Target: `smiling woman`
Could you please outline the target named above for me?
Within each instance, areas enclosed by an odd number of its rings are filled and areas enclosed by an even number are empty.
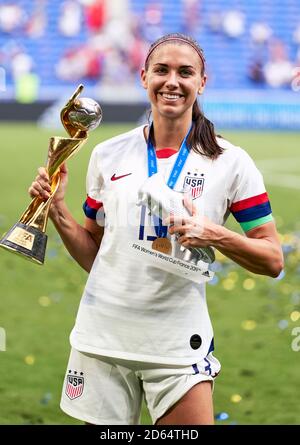
[[[142,71],[141,75],[143,87],[148,90],[148,94],[152,107],[152,112],[157,114],[154,119],[159,123],[159,116],[170,117],[172,129],[174,124],[174,117],[181,117],[177,127],[184,137],[192,120],[194,124],[188,138],[189,146],[196,152],[216,158],[223,151],[217,142],[213,124],[204,116],[198,105],[197,96],[202,94],[206,85],[205,60],[203,52],[199,45],[191,38],[176,34],[171,34],[162,37],[151,46],[145,61],[145,67]],[[170,131],[174,135],[173,130]]]
[[[220,370],[220,363],[214,356],[214,336],[206,302],[205,283],[211,276],[208,263],[214,259],[213,249],[217,249],[251,272],[277,277],[282,267],[282,254],[262,177],[248,153],[215,135],[213,124],[201,112],[197,100],[204,90],[206,81],[204,54],[197,42],[181,34],[165,35],[151,46],[141,73],[141,81],[148,94],[152,111],[152,122],[97,145],[92,153],[87,174],[87,198],[84,204],[85,222],[83,227],[75,221],[67,208],[64,200],[68,174],[65,164],[61,169],[60,186],[52,201],[50,216],[67,249],[82,268],[89,272],[75,324],[70,337],[72,347],[63,388],[61,407],[67,414],[92,424],[135,424],[139,422],[143,396],[154,424],[213,424],[212,385]],[[47,171],[42,168],[29,190],[31,196],[48,197],[51,190]],[[246,237],[229,230],[223,226],[231,212],[241,225]],[[185,273],[186,269],[201,271],[196,280]],[[205,264],[203,252],[211,252]]]

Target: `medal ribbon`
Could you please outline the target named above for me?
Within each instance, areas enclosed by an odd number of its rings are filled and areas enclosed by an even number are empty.
[[[193,125],[192,123],[180,147],[176,160],[174,164],[168,180],[167,185],[173,190],[179,177],[185,164],[189,154],[189,148],[187,144],[187,139],[189,135]],[[151,133],[153,126],[153,122],[149,129],[149,134],[147,143],[148,163],[148,176],[150,177],[158,172],[157,159],[155,149],[149,137]],[[157,237],[167,237],[167,226],[162,226],[162,220],[155,215],[153,215],[154,223],[155,230]]]

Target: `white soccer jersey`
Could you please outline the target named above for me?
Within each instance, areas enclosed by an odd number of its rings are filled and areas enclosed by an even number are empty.
[[[91,156],[87,177],[87,199],[84,206],[86,215],[101,222],[105,213],[105,230],[100,248],[87,281],[74,328],[71,334],[71,344],[76,350],[107,356],[164,364],[187,365],[197,362],[213,350],[213,331],[207,307],[204,284],[198,284],[155,267],[129,251],[133,242],[142,241],[151,245],[156,236],[151,216],[141,206],[137,206],[139,188],[148,177],[147,144],[144,137],[143,125],[133,130],[97,145]],[[271,220],[271,210],[261,175],[246,152],[219,137],[218,142],[225,150],[215,161],[191,151],[174,189],[180,191],[188,185],[194,198],[194,205],[216,224],[224,224],[231,211],[242,226],[246,230]],[[157,151],[158,171],[163,173],[167,179],[178,153],[170,149]]]

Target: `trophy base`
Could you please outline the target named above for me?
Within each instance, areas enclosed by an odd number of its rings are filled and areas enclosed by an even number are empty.
[[[26,225],[18,221],[6,234],[0,241],[0,247],[4,248],[25,258],[40,265],[44,264],[45,253],[47,242],[47,235],[34,227]]]

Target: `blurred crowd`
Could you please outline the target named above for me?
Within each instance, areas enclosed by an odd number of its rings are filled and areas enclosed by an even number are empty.
[[[267,22],[262,21],[258,21],[249,25],[249,46],[251,49],[251,60],[246,74],[253,84],[260,85],[267,85],[272,88],[291,87],[293,78],[300,76],[300,20],[298,25],[293,31],[292,41],[293,45],[297,47],[297,52],[294,60],[289,56],[290,49],[287,44],[276,36],[276,30],[273,30]],[[209,25],[213,33],[220,33],[229,39],[239,39],[243,37],[247,31],[245,14],[237,10],[230,10],[223,13],[217,12],[210,15]]]
[[[165,33],[164,24],[164,11],[161,2],[146,2],[143,10],[138,16],[129,11],[125,14],[111,14],[110,0],[65,0],[60,3],[60,8],[56,21],[56,31],[66,42],[62,53],[56,61],[55,74],[60,81],[67,82],[88,79],[106,85],[131,84],[137,82],[138,73],[144,59],[149,43]],[[290,87],[292,80],[300,65],[300,23],[293,31],[293,44],[299,48],[295,59],[290,59],[290,49],[285,42],[279,39],[275,31],[268,23],[259,21],[247,25],[245,14],[238,10],[217,11],[211,14],[204,24],[201,15],[201,0],[181,0],[182,14],[181,29],[174,30],[197,36],[205,26],[211,33],[219,33],[223,39],[231,40],[241,39],[246,35],[250,39],[252,51],[251,60],[245,75],[255,85],[267,85],[273,88]],[[0,66],[4,67],[15,81],[25,75],[38,73],[34,56],[22,44],[22,35],[32,39],[45,38],[49,19],[47,12],[48,0],[32,0],[33,8],[29,15],[20,1],[4,0],[0,5],[0,32],[6,36],[5,43],[0,46]],[[83,43],[75,44],[72,39],[84,34],[84,39],[77,39]]]

